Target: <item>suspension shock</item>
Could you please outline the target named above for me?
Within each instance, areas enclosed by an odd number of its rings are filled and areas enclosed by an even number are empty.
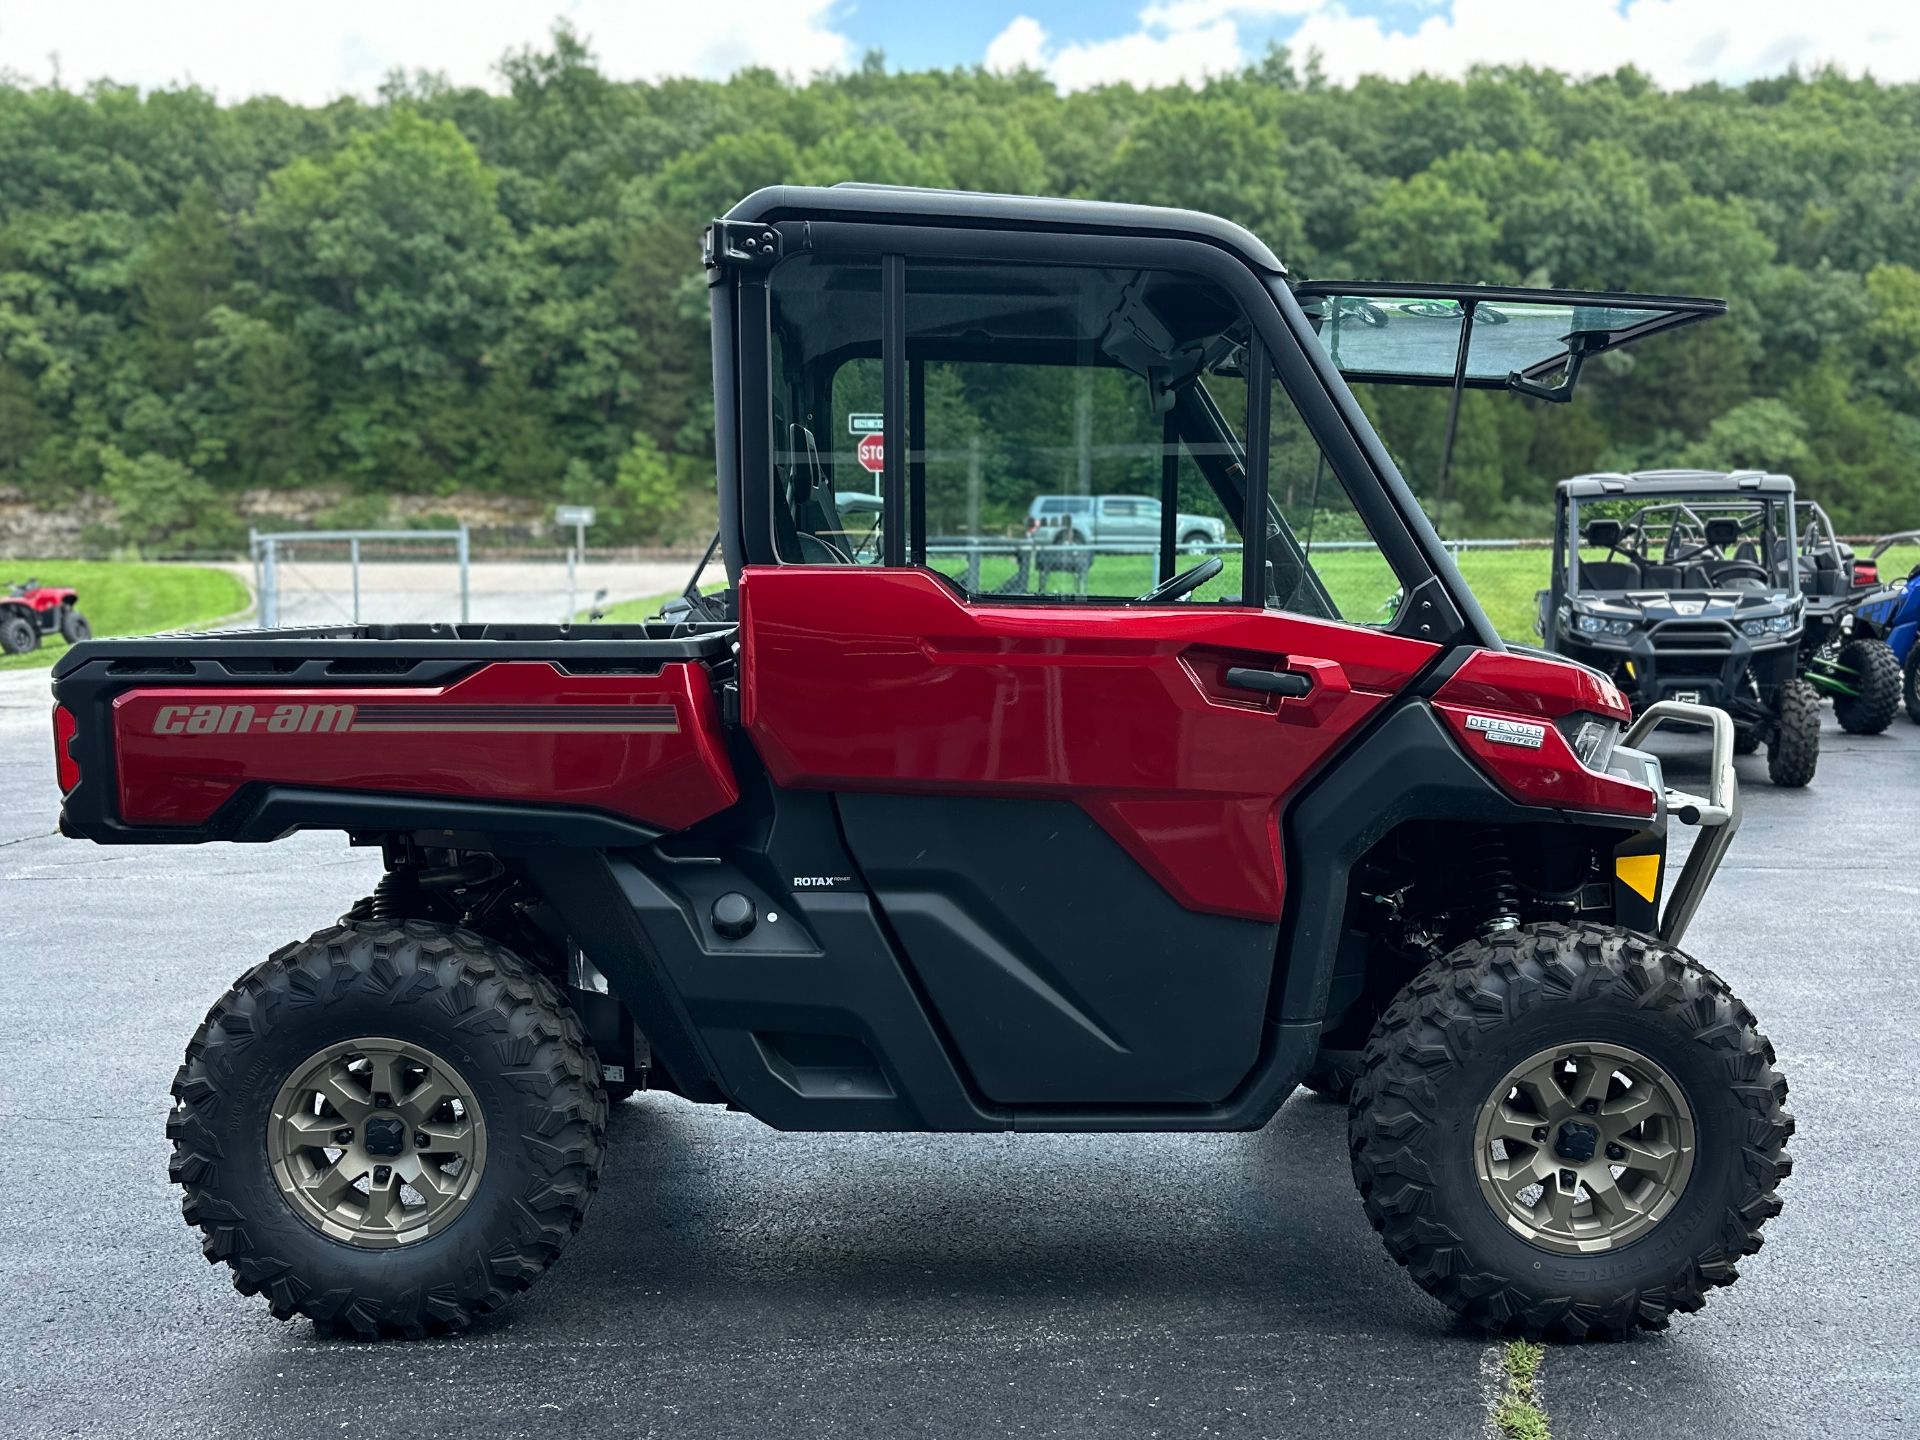
[[[1518,907],[1519,893],[1506,832],[1496,827],[1489,827],[1477,832],[1471,847],[1472,871],[1479,883],[1482,902],[1480,932],[1485,937],[1516,929],[1520,922]]]
[[[409,866],[386,870],[377,883],[367,905],[367,919],[388,921],[412,918],[419,914],[418,883],[414,870]]]

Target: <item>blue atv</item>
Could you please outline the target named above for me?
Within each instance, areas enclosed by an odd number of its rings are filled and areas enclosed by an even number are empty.
[[[1884,642],[1902,666],[1902,690],[1906,711],[1915,724],[1920,724],[1920,643],[1915,642],[1920,633],[1920,564],[1906,578],[1890,582],[1862,599],[1853,609],[1852,636]],[[1906,531],[1882,538],[1870,553],[1874,562],[1895,544],[1910,544],[1920,541],[1920,531]]]

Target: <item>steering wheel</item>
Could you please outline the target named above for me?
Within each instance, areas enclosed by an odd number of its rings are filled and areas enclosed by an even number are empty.
[[[1138,597],[1138,603],[1163,603],[1183,598],[1220,573],[1224,564],[1219,556],[1210,556],[1194,567],[1173,576],[1152,590]]]
[[[1717,586],[1735,579],[1749,579],[1765,584],[1772,578],[1767,568],[1756,562],[1741,560],[1723,561],[1708,568],[1711,583]]]

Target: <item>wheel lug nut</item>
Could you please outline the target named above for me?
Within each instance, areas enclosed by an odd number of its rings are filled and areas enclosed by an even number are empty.
[[[1583,1101],[1580,1108],[1583,1113],[1591,1115],[1597,1113],[1599,1107],[1596,1099],[1588,1099]]]
[[[1578,1177],[1572,1169],[1562,1169],[1559,1174],[1559,1179],[1563,1188],[1572,1188],[1577,1182]]]
[[[424,1130],[415,1133],[413,1140],[415,1148],[423,1150],[430,1148],[430,1138]]]
[[[338,1144],[343,1146],[350,1145],[354,1139],[354,1131],[350,1128],[343,1128],[335,1131],[332,1138]]]
[[[1609,1160],[1620,1160],[1625,1158],[1626,1152],[1619,1144],[1609,1143],[1606,1147],[1605,1153]]]
[[[375,1166],[373,1174],[373,1183],[378,1186],[384,1186],[389,1183],[392,1173],[391,1167],[386,1165]]]
[[[373,1104],[376,1109],[392,1109],[392,1100],[390,1095],[384,1092],[376,1092],[373,1097]]]
[[[1533,1128],[1532,1137],[1535,1142],[1544,1142],[1548,1137],[1549,1132],[1547,1127],[1543,1126]]]

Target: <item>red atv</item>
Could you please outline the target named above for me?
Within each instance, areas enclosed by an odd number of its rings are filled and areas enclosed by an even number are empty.
[[[1254,235],[1196,214],[1082,202],[847,187],[760,191],[708,231],[724,595],[693,594],[676,619],[637,625],[364,625],[88,643],[54,670],[63,833],[104,843],[270,842],[298,829],[331,829],[384,855],[385,877],[338,922],[272,953],[216,1001],[173,1084],[171,1173],[206,1252],[274,1311],[365,1335],[455,1329],[536,1281],[580,1227],[601,1178],[609,1104],[647,1087],[801,1130],[1229,1131],[1262,1127],[1303,1080],[1350,1093],[1351,1162],[1369,1218],[1416,1282],[1482,1327],[1525,1334],[1620,1333],[1699,1306],[1761,1242],[1793,1132],[1771,1046],[1724,982],[1678,948],[1740,819],[1727,715],[1668,701],[1633,719],[1617,687],[1589,668],[1501,644],[1341,375],[1566,396],[1585,357],[1716,308],[1713,302],[1437,287],[1386,295],[1296,282]],[[1084,587],[1059,595],[976,539],[1063,483],[1086,494],[1160,495],[1161,543],[1092,556]],[[1706,795],[1671,790],[1642,740],[1667,720],[1713,732]],[[876,538],[850,552],[838,493],[866,493],[862,459],[884,465]],[[1199,512],[1223,522],[1228,553],[1195,558],[1169,522]],[[1677,876],[1665,860],[1673,825],[1702,827]]]
[[[43,586],[34,578],[23,583],[11,583],[0,597],[0,653],[11,654],[28,652],[38,647],[43,637],[58,634],[72,645],[91,637],[90,624],[77,608],[77,593],[70,589]]]

